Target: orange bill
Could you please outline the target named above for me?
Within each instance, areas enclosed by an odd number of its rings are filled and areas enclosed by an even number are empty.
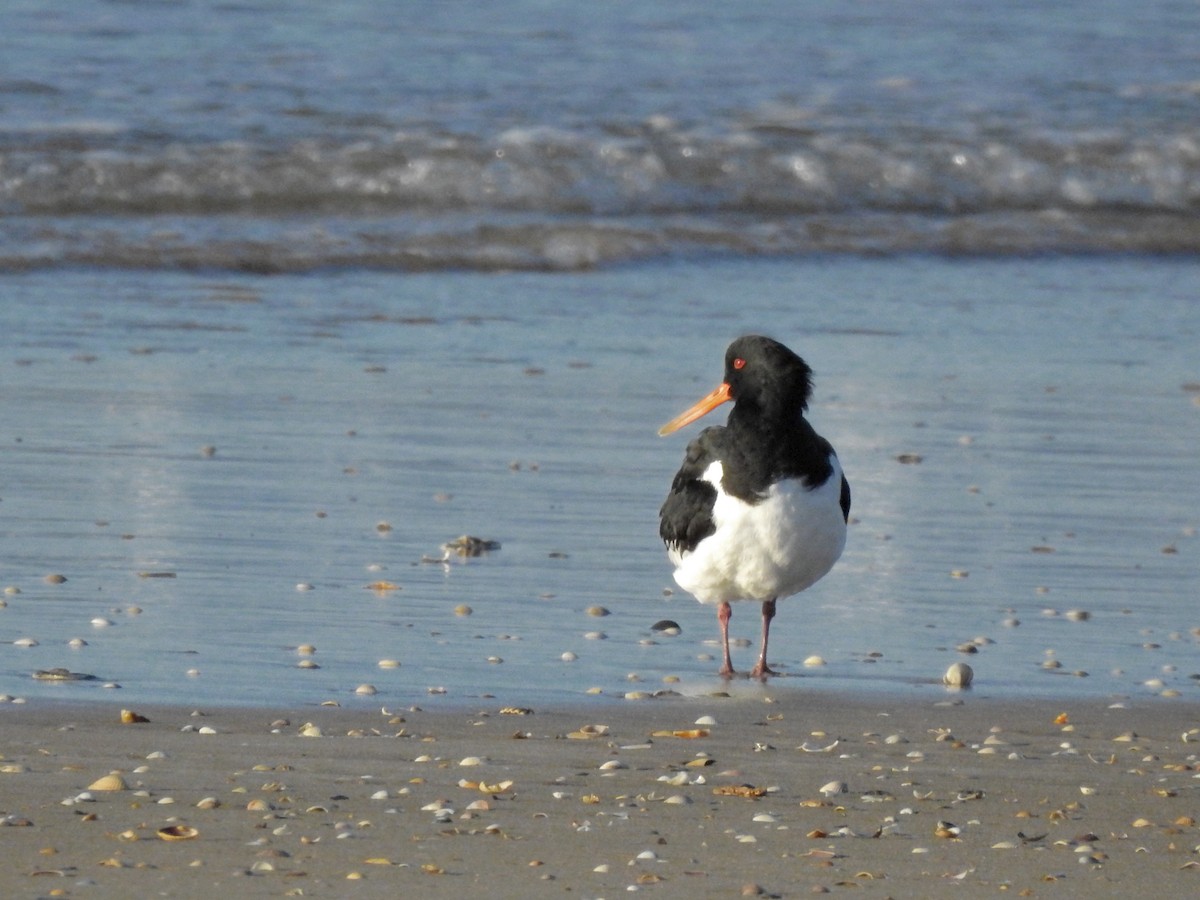
[[[728,383],[723,383],[691,407],[661,427],[657,433],[661,436],[665,436],[697,420],[722,404],[731,400],[730,389]]]

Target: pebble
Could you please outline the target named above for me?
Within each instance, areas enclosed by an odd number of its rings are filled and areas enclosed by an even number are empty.
[[[973,669],[967,664],[960,662],[956,662],[949,667],[944,674],[942,679],[944,684],[950,687],[965,688],[970,686],[974,677]]]

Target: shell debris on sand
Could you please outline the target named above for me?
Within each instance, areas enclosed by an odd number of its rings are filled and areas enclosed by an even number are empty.
[[[31,872],[53,869],[95,882],[97,896],[128,896],[156,877],[181,896],[211,896],[233,871],[262,894],[312,896],[356,873],[375,896],[469,897],[474,873],[486,873],[489,895],[615,897],[632,888],[733,897],[748,883],[748,858],[761,895],[879,893],[891,896],[1105,896],[1153,885],[1156,897],[1193,896],[1200,871],[1200,830],[1191,804],[1200,742],[1200,704],[1096,701],[968,702],[925,684],[921,698],[835,699],[773,683],[769,707],[757,696],[668,697],[654,704],[609,704],[581,711],[494,705],[453,710],[405,708],[398,728],[395,709],[208,710],[216,735],[201,742],[175,725],[196,721],[183,710],[154,707],[149,728],[122,728],[112,708],[5,710],[0,829],[11,865],[0,867],[0,896],[28,896]],[[82,785],[106,771],[128,781],[125,792],[107,792]],[[300,722],[327,737],[299,741]]]

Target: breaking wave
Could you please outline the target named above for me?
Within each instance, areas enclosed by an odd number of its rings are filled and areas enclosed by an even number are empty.
[[[752,121],[710,132],[659,119],[589,131],[545,127],[511,129],[489,136],[414,131],[344,143],[309,140],[287,145],[157,143],[90,128],[0,139],[0,267],[10,270],[67,266],[295,271],[347,266],[421,270],[446,268],[574,270],[670,255],[726,254],[883,253],[1013,254],[1109,252],[1200,253],[1200,130],[1186,127],[1160,134],[1088,131],[1042,134],[987,127],[937,132],[899,127],[880,133],[859,133],[782,118]]]

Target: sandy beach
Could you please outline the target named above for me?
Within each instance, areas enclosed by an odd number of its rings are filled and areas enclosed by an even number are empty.
[[[872,700],[743,685],[727,694],[579,704],[575,709],[349,710],[331,707],[279,710],[144,708],[129,711],[149,721],[123,722],[120,706],[6,705],[0,708],[0,823],[6,862],[0,871],[0,894],[11,897],[212,897],[222,890],[239,897],[550,896],[792,896],[823,893],[892,897],[985,896],[1102,897],[1142,890],[1157,896],[1188,896],[1200,888],[1200,831],[1195,827],[1200,708],[1177,699],[1009,703],[964,692]]]

